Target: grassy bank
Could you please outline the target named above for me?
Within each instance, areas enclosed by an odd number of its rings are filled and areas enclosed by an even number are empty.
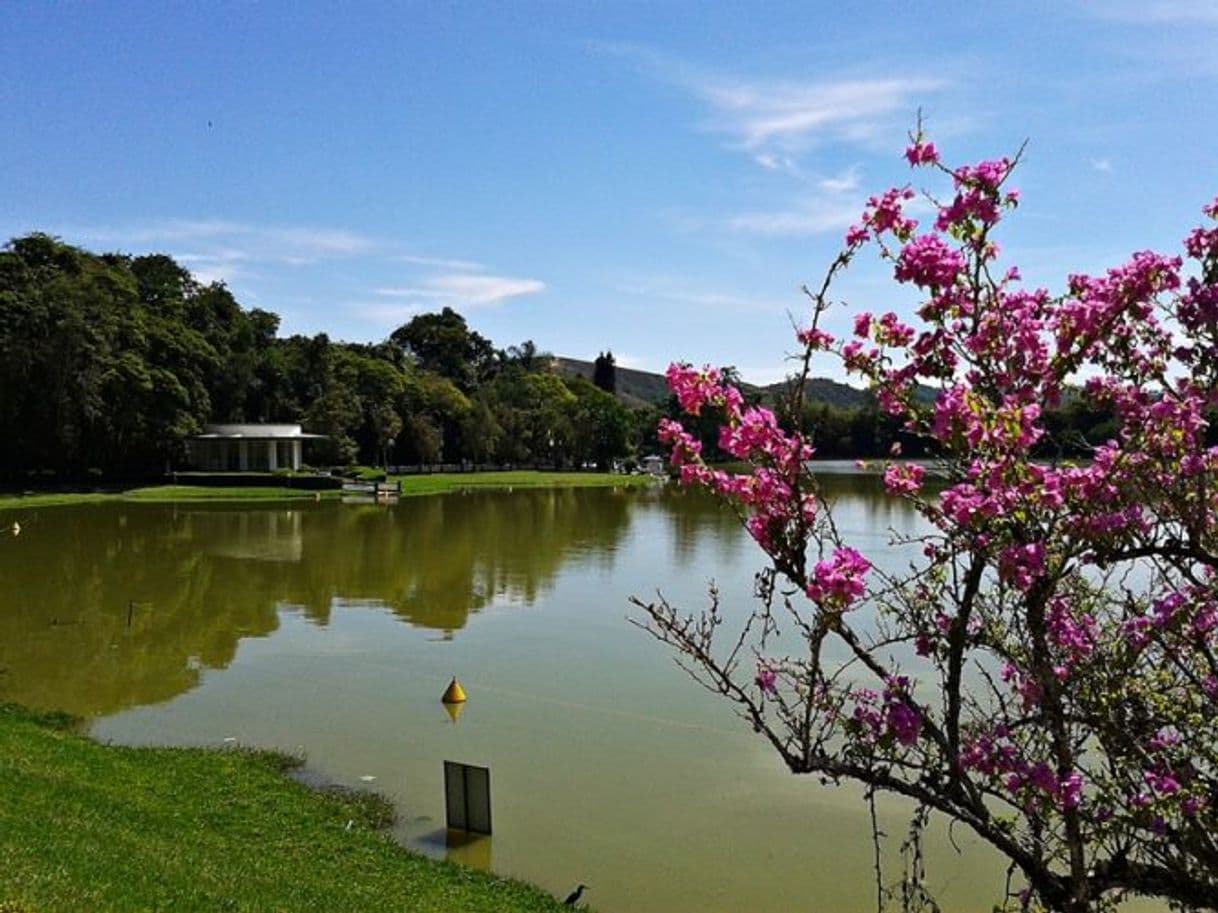
[[[13,508],[36,508],[122,500],[147,502],[216,501],[316,500],[342,497],[342,492],[337,490],[313,491],[280,487],[223,487],[176,485],[162,485],[112,492],[61,492],[22,494],[0,494],[0,511]],[[508,472],[454,473],[392,477],[401,480],[404,495],[436,494],[464,489],[571,487],[634,487],[648,485],[651,481],[648,477],[579,472],[512,471]]]
[[[219,501],[314,500],[320,494],[322,499],[341,496],[340,490],[316,492],[279,487],[230,488],[198,486],[165,485],[145,487],[115,492],[60,492],[21,494],[0,494],[0,510],[16,508],[39,508],[122,500],[148,502]]]
[[[158,910],[195,911],[427,911],[433,913],[558,911],[565,908],[537,888],[408,853],[380,832],[391,816],[388,802],[366,793],[317,793],[284,777],[294,760],[269,752],[104,747],[72,731],[66,720],[0,704],[0,904],[0,908],[34,912]]]
[[[583,472],[522,471],[447,473],[440,474],[395,476],[390,478],[401,481],[403,495],[433,494],[468,489],[499,489],[563,487],[643,487],[655,481],[646,476]]]

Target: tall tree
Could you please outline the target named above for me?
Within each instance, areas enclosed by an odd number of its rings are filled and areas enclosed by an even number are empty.
[[[612,351],[599,354],[594,363],[592,382],[597,387],[611,394],[616,393],[617,385],[615,360]]]
[[[491,342],[468,328],[464,317],[446,306],[440,314],[430,313],[417,316],[391,334],[390,341],[411,356],[419,368],[437,373],[449,379],[465,392],[472,389],[479,380],[489,375],[494,365],[495,351]]]

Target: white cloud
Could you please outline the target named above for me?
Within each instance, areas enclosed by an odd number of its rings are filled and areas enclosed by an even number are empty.
[[[438,306],[448,305],[457,308],[497,305],[509,299],[539,293],[546,288],[545,283],[537,279],[477,274],[455,273],[426,278],[419,285],[403,287],[381,287],[373,290],[375,294],[386,297],[414,300],[416,304],[404,305],[417,308],[419,301]]]
[[[726,225],[732,232],[777,237],[801,237],[824,233],[843,231],[860,217],[862,206],[844,201],[817,200],[795,209],[743,213],[728,219]]]
[[[168,253],[192,271],[199,282],[247,280],[256,277],[255,265],[268,275],[278,269],[361,259],[401,263],[450,271],[456,274],[478,272],[486,268],[480,263],[466,259],[423,256],[409,251],[404,244],[344,229],[304,225],[266,225],[225,220],[167,219],[123,226],[90,226],[63,229],[62,236],[91,245],[104,245],[134,252],[154,251]],[[464,288],[459,274],[450,280],[450,286],[437,285],[417,291],[417,297],[451,298],[456,292],[468,291],[475,303],[488,303],[539,289],[509,285],[532,280],[513,280],[502,277],[485,277]],[[242,294],[251,294],[246,286]]]
[[[700,287],[679,278],[662,276],[624,282],[617,286],[617,290],[624,294],[656,301],[665,301],[678,304],[751,313],[766,312],[783,313],[793,302],[799,303],[794,291],[790,300],[781,301],[771,298],[743,295]]]
[[[948,88],[948,80],[917,73],[903,72],[877,61],[874,67],[885,75],[818,79],[752,79],[712,72],[641,45],[625,43],[598,43],[595,49],[629,60],[645,72],[683,89],[706,103],[710,109],[709,130],[730,136],[732,145],[745,151],[763,168],[798,173],[797,154],[826,142],[869,143],[891,128],[908,128],[916,109],[927,94]]]
[[[732,136],[736,144],[753,154],[758,161],[778,161],[780,157],[828,140],[863,142],[878,134],[897,114],[908,120],[922,95],[945,87],[942,79],[912,76],[809,82],[783,81],[748,81],[715,76],[699,80],[690,87],[713,108],[712,129]]]
[[[190,220],[174,219],[129,226],[87,227],[64,232],[89,242],[147,247],[165,246],[174,247],[185,242],[199,248],[208,243],[220,244],[230,253],[239,253],[241,258],[303,262],[321,258],[344,257],[374,253],[383,245],[378,241],[350,231],[310,226],[261,225],[221,220]],[[217,256],[217,251],[203,250],[195,256]]]
[[[485,270],[485,266],[479,262],[468,260],[439,258],[407,254],[402,254],[392,258],[398,261],[418,265],[450,270],[472,272],[479,272]]]
[[[220,282],[231,283],[247,277],[246,271],[237,266],[230,264],[218,264],[211,266],[189,267],[190,272],[196,282],[203,286],[209,285]]]
[[[354,312],[375,323],[398,325],[427,310],[426,306],[421,302],[397,304],[380,301],[348,301],[343,304],[344,309]]]
[[[262,235],[268,240],[320,256],[347,256],[374,252],[380,245],[372,239],[346,231],[299,227],[280,227],[261,230]]]
[[[824,192],[834,194],[847,193],[857,190],[860,184],[860,169],[858,165],[854,165],[839,175],[822,178],[817,181],[817,186]]]
[[[1113,165],[1110,159],[1104,158],[1091,160],[1090,164],[1093,169],[1098,172],[1109,174],[1113,173]]]

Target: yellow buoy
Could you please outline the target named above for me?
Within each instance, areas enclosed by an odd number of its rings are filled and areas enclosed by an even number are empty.
[[[446,705],[460,704],[466,702],[467,698],[466,694],[462,687],[458,682],[454,676],[442,697],[442,702]]]

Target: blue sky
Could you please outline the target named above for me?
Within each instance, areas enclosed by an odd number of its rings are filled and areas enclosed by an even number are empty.
[[[781,377],[801,283],[816,281],[868,194],[912,179],[900,155],[919,107],[932,137],[952,162],[998,156],[1030,143],[1018,179],[1025,202],[1001,238],[1027,279],[1059,289],[1067,272],[1100,270],[1138,249],[1174,249],[1218,185],[1218,3],[1180,0],[1098,3],[723,3],[62,4],[10,2],[0,32],[0,231],[7,237],[39,229],[95,250],[172,253],[204,280],[224,279],[243,303],[279,312],[283,331],[376,341],[418,312],[452,305],[501,346],[530,338],[555,353],[588,358],[611,347],[621,363],[660,371],[672,359],[738,365],[749,380]],[[881,264],[861,261],[839,292],[860,310],[906,307]],[[845,309],[833,315],[831,329],[849,326]]]

